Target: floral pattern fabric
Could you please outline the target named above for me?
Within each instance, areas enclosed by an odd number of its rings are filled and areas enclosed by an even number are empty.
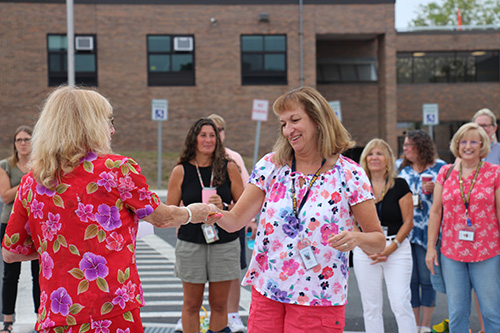
[[[469,205],[469,214],[475,233],[474,241],[459,240],[459,231],[466,226],[465,211],[465,206],[462,199],[459,182],[459,172],[453,169],[445,183],[444,178],[452,165],[442,168],[436,180],[442,185],[444,184],[442,197],[443,209],[442,234],[441,252],[448,258],[462,262],[476,262],[486,260],[500,254],[500,230],[495,201],[495,192],[500,186],[500,166],[485,162],[481,168],[471,193]],[[462,182],[465,195],[468,193],[474,177],[474,172]]]
[[[408,237],[409,237],[411,243],[417,244],[426,249],[427,247],[427,239],[428,223],[430,214],[430,210],[433,200],[433,194],[422,194],[421,174],[428,174],[432,175],[434,183],[441,167],[447,163],[442,160],[438,159],[435,164],[420,173],[416,172],[411,166],[407,166],[401,170],[399,176],[407,181],[408,184],[412,193],[418,193],[420,197],[420,201],[421,205],[418,207],[414,207],[414,215],[413,213],[414,226]]]
[[[130,158],[116,155],[97,156],[91,152],[72,172],[63,176],[55,189],[50,190],[36,183],[31,172],[26,175],[21,182],[3,242],[3,247],[12,252],[27,255],[37,251],[40,259],[40,277],[41,301],[36,329],[41,330],[63,327],[83,332],[95,327],[97,332],[107,332],[96,327],[113,316],[123,314],[123,318],[133,320],[130,311],[144,305],[142,290],[135,262],[135,246],[139,218],[144,218],[153,212],[160,203],[157,195],[149,191],[145,178],[140,173],[140,166]]]
[[[270,153],[257,163],[250,177],[249,182],[265,192],[265,201],[261,211],[252,259],[243,281],[243,285],[251,285],[265,297],[284,303],[312,306],[325,306],[344,305],[347,301],[348,253],[337,251],[329,245],[328,238],[345,230],[351,231],[353,227],[353,215],[349,207],[373,198],[370,182],[361,167],[341,154],[333,168],[321,174],[314,183],[303,207],[299,213],[299,221],[295,218],[292,202],[292,177],[302,178],[306,181],[301,188],[296,180],[296,194],[299,207],[313,175],[304,175],[298,171],[293,175],[288,165],[280,166],[273,162],[274,153]],[[309,243],[319,264],[307,271],[298,251]]]

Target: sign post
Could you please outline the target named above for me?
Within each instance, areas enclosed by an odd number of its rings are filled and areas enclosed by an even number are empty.
[[[255,143],[253,161],[253,165],[255,165],[257,161],[260,137],[261,121],[267,121],[268,117],[268,112],[269,100],[263,100],[253,99],[252,116],[252,120],[257,121],[257,126]]]
[[[158,162],[157,183],[158,189],[161,189],[162,161],[162,121],[168,121],[168,99],[152,99],[152,121],[158,121]]]
[[[335,114],[341,123],[342,121],[342,116],[341,109],[341,105],[339,100],[335,101],[330,101],[328,102],[332,108]]]
[[[433,126],[439,124],[439,109],[438,104],[433,103],[431,104],[423,104],[422,108],[423,114],[423,125],[428,125],[429,127],[429,134],[432,140],[433,138]]]

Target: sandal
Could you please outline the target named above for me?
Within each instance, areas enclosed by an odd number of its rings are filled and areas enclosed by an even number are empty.
[[[3,322],[4,325],[2,331],[1,329],[0,333],[6,332],[7,333],[11,333],[13,328],[13,322],[11,321],[6,321],[8,322]]]

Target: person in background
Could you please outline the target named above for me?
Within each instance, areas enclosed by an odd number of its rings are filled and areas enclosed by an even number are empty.
[[[365,147],[361,155],[360,163],[367,174],[372,186],[375,197],[377,211],[386,239],[386,245],[384,250],[378,253],[369,255],[359,248],[354,248],[354,267],[362,301],[365,329],[367,333],[384,333],[382,283],[385,278],[391,308],[397,321],[399,333],[417,332],[417,326],[411,304],[410,282],[412,273],[412,263],[411,246],[407,237],[413,227],[413,208],[411,192],[407,183],[404,179],[395,177],[395,159],[391,148],[383,139],[373,139]]]
[[[209,282],[210,327],[209,332],[229,332],[227,313],[228,294],[232,280],[240,277],[240,253],[239,232],[228,232],[213,225],[202,225],[188,224],[180,227],[177,233],[175,275],[182,280],[183,288],[182,328],[184,333],[194,333],[200,330],[199,312],[202,305],[205,282]],[[238,167],[234,161],[230,160],[227,156],[216,126],[212,120],[202,117],[192,125],[186,137],[184,146],[180,157],[170,176],[166,203],[170,205],[189,204],[202,201],[205,196],[205,202],[213,204],[221,210],[228,210],[232,201],[237,202],[243,190],[243,185]]]
[[[240,278],[231,281],[228,299],[228,326],[232,332],[245,332],[246,328],[243,324],[241,319],[238,313],[239,309],[240,293],[241,286],[240,285]],[[246,257],[246,233],[247,227],[251,228],[252,230],[253,237],[255,237],[256,227],[255,219],[253,217],[246,226],[239,231],[239,236],[241,253],[240,258],[240,268],[244,270],[247,266]],[[244,188],[248,184],[249,175],[245,165],[243,159],[239,153],[225,146],[226,154],[238,165]],[[222,144],[225,144],[225,131],[227,127],[225,120],[220,116],[216,114],[212,114],[207,117],[214,122],[218,129]]]
[[[40,260],[39,282],[41,291],[39,313],[36,330],[42,333],[85,332],[144,332],[139,310],[144,304],[142,289],[136,265],[135,246],[139,219],[143,219],[158,227],[175,227],[184,223],[205,221],[210,213],[208,205],[196,204],[181,208],[162,204],[156,195],[150,191],[138,164],[130,158],[111,153],[111,137],[114,132],[112,107],[107,99],[94,90],[63,86],[54,90],[47,99],[34,129],[31,142],[32,150],[30,161],[31,171],[24,176],[19,186],[3,241],[3,258],[8,263],[36,259]]]
[[[329,104],[317,90],[306,86],[286,93],[275,101],[273,109],[280,121],[281,129],[273,152],[263,157],[255,166],[245,191],[231,211],[223,211],[223,218],[209,217],[209,223],[217,222],[219,226],[230,232],[237,231],[260,211],[255,248],[243,284],[252,286],[252,296],[248,324],[248,333],[313,332],[342,332],[345,324],[344,306],[347,300],[347,286],[349,251],[358,246],[368,253],[377,253],[383,250],[386,241],[377,217],[369,180],[361,167],[341,154],[354,145],[350,135],[335,115]],[[355,218],[364,232],[352,232]]]
[[[473,117],[472,121],[482,127],[488,136],[490,140],[490,153],[485,157],[485,161],[489,162],[493,164],[500,165],[500,145],[497,141],[496,135],[497,127],[496,117],[492,111],[486,108],[484,108],[477,111]]]
[[[471,288],[475,290],[481,310],[486,332],[500,332],[500,317],[497,312],[500,306],[500,167],[491,163],[482,161],[490,151],[490,136],[476,123],[466,123],[456,132],[450,144],[450,148],[455,157],[459,158],[458,163],[448,165],[439,172],[434,194],[434,200],[430,214],[426,262],[428,268],[434,273],[434,265],[439,265],[435,246],[441,228],[441,266],[446,287],[449,317],[449,331],[455,333],[469,333],[469,319],[471,308]],[[453,169],[444,183],[445,176],[451,168]]]
[[[403,144],[404,155],[399,176],[406,180],[412,192],[414,211],[413,215],[414,226],[409,236],[412,250],[413,268],[411,282],[411,301],[417,325],[420,333],[426,333],[431,331],[430,324],[436,300],[436,293],[430,281],[430,272],[425,263],[425,258],[427,243],[427,234],[429,211],[432,204],[435,178],[445,162],[437,158],[436,148],[430,136],[424,130],[412,130],[407,133]],[[422,175],[430,176],[432,180],[422,182]]]
[[[29,170],[28,166],[29,156],[31,152],[31,142],[32,128],[27,126],[21,126],[16,129],[13,138],[13,150],[12,155],[8,158],[0,161],[0,195],[4,204],[1,219],[1,238],[3,239],[14,201],[21,179]],[[4,326],[0,333],[8,333],[12,331],[13,327],[13,318],[15,311],[20,273],[21,271],[21,263],[17,262],[13,263],[4,263],[2,294],[2,312],[4,316],[3,322]],[[40,287],[38,282],[39,264],[38,260],[31,260],[31,270],[33,287],[32,291],[36,314],[40,303]]]

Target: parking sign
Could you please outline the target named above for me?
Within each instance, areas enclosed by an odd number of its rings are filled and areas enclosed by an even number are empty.
[[[438,108],[438,104],[423,104],[422,111],[423,109],[423,125],[438,125],[439,123]]]
[[[168,100],[164,99],[153,99],[152,102],[152,120],[157,121],[167,121],[168,119]]]

